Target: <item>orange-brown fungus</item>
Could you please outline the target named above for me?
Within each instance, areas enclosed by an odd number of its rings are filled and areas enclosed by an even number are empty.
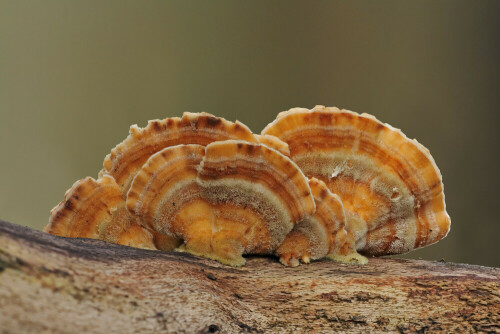
[[[178,237],[184,240],[183,250],[235,266],[244,264],[243,254],[272,254],[298,220],[314,212],[314,204],[310,190],[305,177],[291,160],[280,153],[261,144],[231,140],[211,143],[206,148],[200,145],[182,145],[166,148],[150,157],[135,177],[127,197],[127,208],[148,227],[159,233]]]
[[[238,121],[234,123],[207,113],[191,113],[185,112],[182,118],[176,117],[150,121],[146,127],[140,128],[136,125],[130,126],[130,135],[122,142],[112,149],[111,153],[106,156],[100,175],[111,175],[122,189],[122,194],[126,194],[135,175],[150,156],[164,148],[181,144],[193,144],[206,145],[214,141],[233,139],[238,139],[253,142],[259,142],[246,126]]]
[[[314,178],[310,178],[309,183],[316,205],[316,212],[311,216],[307,217],[298,223],[294,228],[286,237],[284,241],[277,250],[276,253],[280,258],[280,262],[288,266],[297,266],[300,264],[299,260],[305,263],[326,257],[342,262],[359,263],[366,263],[366,259],[355,252],[353,238],[349,238],[346,229],[346,222],[344,210],[341,200],[337,195],[331,193],[323,181]]]
[[[296,108],[279,114],[276,120],[267,126],[261,133],[276,136],[288,143],[292,158],[307,176],[323,180],[330,190],[341,197],[346,213],[348,226],[352,232],[357,251],[369,255],[399,254],[434,243],[446,236],[450,227],[450,219],[445,209],[444,195],[441,174],[428,150],[416,141],[408,139],[401,131],[379,121],[370,115],[364,114],[360,115],[350,111],[318,106],[311,110]]]
[[[141,248],[185,251],[235,266],[245,264],[244,254],[276,254],[284,265],[294,266],[324,257],[348,263],[365,263],[367,259],[357,253],[368,255],[398,254],[434,243],[446,236],[450,227],[450,218],[446,212],[441,175],[428,150],[396,129],[377,120],[373,116],[319,106],[311,110],[296,108],[282,113],[257,136],[239,121],[233,122],[205,113],[184,113],[181,119],[177,117],[151,121],[143,128],[132,126],[128,137],[106,156],[98,181],[89,177],[76,182],[66,193],[63,201],[52,210],[45,231],[59,236],[93,238]]]
[[[125,203],[122,197],[120,189],[112,177],[105,176],[97,181],[89,177],[78,181],[66,192],[65,197],[55,208],[51,210],[49,222],[44,231],[53,234],[66,237],[80,237],[98,239],[113,243],[148,249],[156,249],[153,242],[153,236],[149,231],[139,225],[129,214],[125,207]]]

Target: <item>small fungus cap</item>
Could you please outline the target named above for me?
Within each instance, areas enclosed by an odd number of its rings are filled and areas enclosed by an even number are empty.
[[[44,228],[45,232],[65,237],[80,237],[98,239],[106,241],[140,248],[155,249],[151,233],[139,225],[128,213],[120,189],[112,177],[104,176],[97,180],[87,177],[74,183],[72,187],[66,192],[64,198],[50,213],[49,224]]]

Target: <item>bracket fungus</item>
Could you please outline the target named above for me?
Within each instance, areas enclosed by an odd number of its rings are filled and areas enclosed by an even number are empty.
[[[120,189],[113,178],[109,176],[104,176],[96,181],[89,176],[74,183],[72,187],[66,192],[63,200],[51,210],[49,224],[43,228],[45,232],[60,236],[99,239],[109,242],[135,247],[149,249],[155,249],[152,233],[139,225],[127,211]]]
[[[166,148],[150,157],[135,177],[127,196],[127,208],[146,226],[156,232],[179,237],[185,241],[180,250],[214,259],[224,263],[236,266],[244,264],[243,254],[272,254],[297,222],[314,212],[315,208],[313,199],[305,177],[291,160],[280,153],[261,144],[239,141],[229,140],[211,143],[206,148],[200,145],[180,145]]]
[[[278,114],[277,118],[263,130],[262,134],[275,136],[288,143],[292,158],[308,177],[315,177],[324,181],[332,193],[339,195],[346,211],[347,223],[353,235],[357,250],[366,255],[380,255],[399,254],[434,243],[446,236],[450,227],[450,219],[445,208],[443,187],[441,174],[428,150],[415,140],[408,139],[401,131],[379,121],[373,116],[366,114],[358,114],[350,111],[318,106],[311,110],[296,108]]]
[[[366,264],[366,258],[358,253],[369,256],[397,254],[434,243],[446,236],[450,226],[450,218],[446,212],[441,175],[428,150],[414,140],[410,140],[399,130],[380,122],[370,115],[319,106],[311,110],[296,108],[283,112],[259,134],[254,134],[243,123],[230,121],[205,113],[185,113],[181,119],[177,117],[151,121],[143,128],[132,126],[128,137],[107,155],[97,181],[89,177],[76,182],[66,193],[63,201],[52,210],[45,231],[59,236],[97,238],[109,242],[149,249],[185,251],[233,266],[245,264],[244,254],[275,254],[285,266],[294,266],[323,258],[349,263]]]

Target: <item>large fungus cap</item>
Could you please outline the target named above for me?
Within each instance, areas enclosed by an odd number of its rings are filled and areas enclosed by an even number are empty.
[[[193,113],[185,112],[182,118],[176,117],[150,121],[146,127],[140,128],[136,125],[131,126],[129,136],[122,142],[112,149],[111,153],[106,156],[100,175],[112,175],[122,189],[122,194],[126,194],[135,175],[150,156],[166,147],[182,144],[193,144],[206,145],[214,141],[232,139],[239,139],[254,142],[258,141],[247,126],[238,121],[234,123],[207,113]]]
[[[295,164],[281,153],[262,144],[229,140],[214,142],[205,147],[198,145],[182,145],[166,148],[150,157],[137,174],[128,193],[127,204],[128,209],[149,227],[160,233],[178,236],[184,240],[183,250],[236,266],[245,264],[242,254],[249,253],[272,254],[295,224],[304,217],[314,212],[315,206],[307,180]]]
[[[78,181],[65,193],[64,199],[50,212],[49,224],[44,228],[44,232],[66,237],[79,237],[99,239],[109,242],[141,248],[156,249],[153,243],[153,237],[151,233],[136,223],[126,210],[124,201],[120,189],[112,177],[104,176],[96,181],[91,176]]]
[[[356,248],[364,254],[374,255],[397,254],[434,243],[446,236],[450,227],[450,219],[445,208],[444,194],[441,174],[428,150],[415,140],[408,139],[401,131],[379,121],[371,115],[359,114],[350,111],[318,106],[311,110],[295,108],[281,114],[261,132],[263,134],[276,136],[288,143],[292,158],[307,176],[319,178],[324,181],[332,192],[339,195],[345,208],[348,221],[356,242]]]

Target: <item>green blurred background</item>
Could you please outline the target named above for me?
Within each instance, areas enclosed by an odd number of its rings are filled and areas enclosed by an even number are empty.
[[[434,245],[405,256],[500,266],[499,182],[500,42],[500,1],[492,1],[178,1],[0,1],[0,219],[40,229],[47,223],[49,210],[58,203],[73,182],[88,175],[96,177],[105,155],[127,135],[130,124],[146,125],[147,120],[181,115],[183,111],[205,111],[233,120],[238,119],[259,132],[277,113],[295,106],[310,107],[320,104],[369,113],[415,137],[430,150],[443,174],[448,212],[453,220],[449,237]]]

